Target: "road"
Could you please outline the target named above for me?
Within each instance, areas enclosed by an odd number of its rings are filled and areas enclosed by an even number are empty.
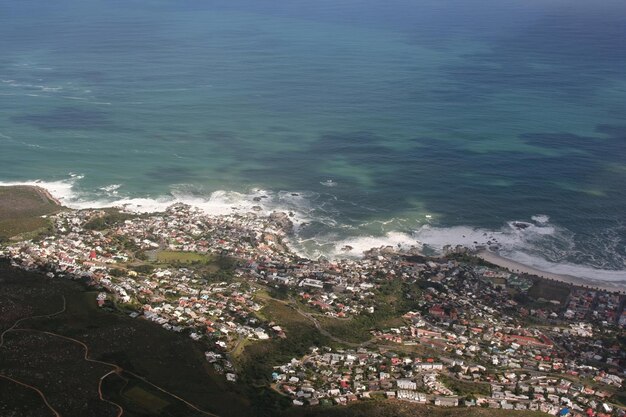
[[[89,357],[89,347],[82,341],[66,336],[52,332],[25,328],[16,328],[26,320],[42,318],[49,318],[66,312],[66,300],[63,295],[63,306],[61,310],[49,314],[30,316],[17,320],[11,327],[0,334],[0,348],[4,347],[5,339],[5,335],[11,332],[26,332],[39,333],[54,337],[60,338],[80,345],[84,350],[84,354],[83,359],[88,362],[101,364],[113,368],[101,377],[98,384],[98,394],[100,400],[112,405],[117,408],[116,417],[121,417],[124,413],[124,409],[118,404],[105,398],[102,391],[102,384],[105,379],[111,375],[116,374],[120,376],[124,373],[134,376],[158,390],[184,403],[191,408],[209,417],[219,417],[218,415],[204,410],[191,403],[171,392],[151,382],[144,377],[127,370],[116,364],[93,359]],[[38,388],[15,379],[6,375],[0,374],[0,377],[36,391],[53,414],[57,417],[62,417],[61,413],[51,406],[44,393]]]
[[[64,296],[62,296],[62,306],[61,310],[49,314],[41,315],[35,315],[16,320],[11,327],[7,329],[0,334],[0,348],[4,347],[5,339],[5,335],[10,332],[15,331],[17,326],[26,320],[38,318],[49,318],[64,313],[66,310],[66,300]],[[41,398],[48,409],[57,417],[61,417],[61,414],[57,410],[52,407],[44,393],[36,387],[17,380],[4,374],[0,374],[0,377],[36,391]]]
[[[294,310],[300,315],[313,323],[317,330],[323,335],[338,343],[344,344],[344,345],[357,348],[366,346],[374,342],[376,338],[374,337],[366,341],[359,343],[350,342],[337,337],[333,335],[322,327],[317,319],[316,319],[314,314],[305,312],[296,307],[295,306],[295,300],[291,299],[288,301],[286,301],[274,298],[270,298],[277,302],[281,303]]]

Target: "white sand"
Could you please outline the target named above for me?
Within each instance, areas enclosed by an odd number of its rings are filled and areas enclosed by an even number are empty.
[[[486,261],[493,264],[509,270],[511,272],[525,273],[538,276],[542,278],[558,281],[574,285],[587,286],[602,290],[613,291],[626,292],[626,289],[622,283],[615,283],[608,281],[590,280],[569,275],[552,273],[540,270],[500,256],[492,252],[486,251],[479,251],[476,255]]]

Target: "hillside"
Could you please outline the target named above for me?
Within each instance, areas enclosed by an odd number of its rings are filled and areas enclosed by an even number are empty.
[[[40,216],[42,216],[54,213],[63,209],[59,202],[54,199],[46,190],[35,186],[5,186],[0,188],[0,241],[5,240],[17,235],[25,233],[37,233],[45,230],[50,226],[48,220]]]

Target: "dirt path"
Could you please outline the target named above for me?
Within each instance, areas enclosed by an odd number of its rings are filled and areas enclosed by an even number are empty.
[[[219,417],[218,415],[201,409],[200,408],[167,390],[154,384],[145,378],[127,370],[114,363],[106,362],[90,358],[89,355],[89,348],[83,341],[52,332],[34,329],[16,328],[24,321],[37,318],[49,318],[66,312],[66,300],[63,295],[63,306],[61,310],[50,314],[25,317],[16,321],[11,327],[0,334],[0,348],[4,346],[5,335],[10,332],[28,332],[39,333],[63,339],[80,345],[84,350],[84,354],[83,359],[88,362],[100,364],[114,368],[99,378],[98,389],[99,399],[116,407],[117,411],[116,417],[121,417],[124,413],[124,409],[118,404],[105,398],[102,391],[102,384],[105,379],[114,373],[121,377],[124,372],[137,378],[158,390],[182,402],[191,408],[209,417]],[[14,379],[5,375],[0,374],[1,377],[34,390],[38,393],[48,408],[58,417],[62,415],[50,405],[45,395],[42,391],[35,387]]]
[[[30,389],[36,391],[43,401],[48,409],[57,417],[62,417],[60,413],[51,406],[43,392],[37,388],[33,386],[17,380],[6,375],[0,374],[0,378],[3,378]]]
[[[49,318],[57,315],[62,313],[66,311],[66,300],[64,296],[62,296],[63,304],[62,309],[56,312],[44,315],[39,315],[26,317],[18,320],[9,328],[0,334],[0,349],[4,346],[5,339],[5,335],[10,332],[16,330],[16,327],[24,321],[31,319],[38,318]],[[33,390],[37,392],[44,402],[47,408],[57,417],[61,417],[61,414],[51,406],[46,397],[44,393],[39,389],[33,386],[20,381],[6,375],[0,374],[0,377],[18,384]]]
[[[65,296],[62,296],[63,306],[61,310],[56,312],[45,315],[38,315],[26,317],[19,319],[9,328],[0,334],[0,348],[2,348],[4,344],[4,335],[12,331],[20,324],[24,321],[31,319],[40,318],[48,318],[64,313],[66,310],[66,301]]]
[[[281,303],[294,310],[300,315],[313,323],[317,330],[323,335],[338,343],[357,348],[366,346],[370,344],[376,340],[375,336],[366,341],[359,343],[350,342],[339,338],[333,335],[321,326],[320,322],[315,318],[315,314],[305,312],[301,310],[294,306],[295,301],[290,299],[290,301],[286,301],[269,297],[274,301]]]

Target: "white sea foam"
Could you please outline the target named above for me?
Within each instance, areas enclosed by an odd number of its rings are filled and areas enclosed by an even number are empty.
[[[64,87],[56,86],[55,87],[49,86],[40,86],[42,90],[42,91],[49,92],[54,92],[61,91],[63,88]]]
[[[226,215],[238,213],[256,212],[260,214],[269,214],[274,211],[282,211],[289,212],[296,226],[303,223],[310,222],[311,205],[308,199],[314,194],[310,193],[280,192],[272,192],[260,189],[255,189],[248,193],[219,190],[206,195],[199,195],[193,187],[183,186],[173,187],[168,195],[153,198],[124,196],[119,193],[120,184],[112,184],[99,189],[100,193],[82,193],[75,188],[76,184],[84,176],[70,172],[70,179],[55,181],[34,180],[10,182],[0,182],[2,186],[23,185],[39,186],[47,190],[65,206],[76,209],[116,207],[122,208],[128,211],[142,213],[152,213],[165,211],[169,206],[178,203],[188,204],[213,215]]]
[[[439,251],[446,245],[460,245],[470,248],[475,248],[480,246],[489,247],[501,256],[542,271],[594,280],[609,281],[626,281],[626,270],[615,270],[595,268],[591,266],[576,264],[564,260],[568,254],[576,253],[574,238],[572,233],[549,223],[549,217],[545,215],[532,216],[534,223],[514,221],[508,223],[499,230],[492,230],[462,226],[445,228],[441,227],[423,226],[415,232],[413,236],[427,246]],[[557,258],[559,262],[545,259],[550,257]]]
[[[334,258],[348,256],[362,256],[367,251],[373,248],[377,248],[390,246],[396,249],[409,249],[413,247],[421,248],[422,244],[409,234],[400,232],[389,232],[383,236],[363,236],[341,240],[335,243],[332,251],[329,255]]]
[[[534,241],[544,236],[556,236],[559,232],[555,226],[548,224],[547,221],[534,223],[518,221],[513,221],[509,222],[499,230],[492,230],[465,226],[445,227],[439,227],[428,225],[424,225],[414,232],[414,237],[425,244],[437,250],[441,250],[445,245],[461,245],[470,248],[474,248],[477,246],[498,246],[504,248],[511,248],[524,245]]]
[[[40,149],[44,149],[41,145],[30,143],[23,141],[17,140],[10,136],[0,133],[0,139],[5,140],[3,141],[8,141],[26,146],[31,148]]]
[[[548,223],[550,218],[548,215],[540,214],[537,215],[533,216],[532,215],[531,219],[536,222],[539,223]]]
[[[344,257],[359,257],[369,249],[388,246],[405,249],[416,247],[437,252],[447,245],[461,245],[471,248],[482,246],[489,247],[502,256],[543,271],[580,277],[594,280],[615,281],[626,281],[626,271],[601,269],[565,261],[566,254],[576,252],[572,233],[551,223],[547,215],[533,216],[530,222],[512,221],[495,230],[463,226],[439,227],[428,224],[423,225],[412,233],[391,231],[379,236],[372,235],[343,238],[330,232],[302,239],[298,233],[300,225],[311,223],[322,224],[328,231],[343,229],[332,216],[320,210],[316,200],[319,196],[314,193],[282,191],[278,192],[256,189],[246,193],[231,191],[217,191],[204,195],[192,186],[174,186],[169,195],[153,198],[140,198],[124,196],[119,192],[121,184],[112,184],[99,189],[100,193],[80,193],[74,185],[84,177],[71,173],[69,179],[56,181],[43,181],[37,180],[14,182],[0,182],[0,185],[35,185],[46,189],[63,204],[74,209],[117,207],[136,212],[161,212],[174,203],[190,204],[212,215],[224,215],[254,211],[263,214],[279,211],[289,212],[296,227],[296,237],[292,243],[293,249],[303,256],[316,257],[322,255],[333,258]]]
[[[506,255],[506,257],[520,263],[534,268],[540,270],[563,275],[567,275],[584,278],[591,280],[604,281],[621,281],[626,282],[626,270],[614,270],[598,269],[583,265],[579,265],[566,262],[560,262],[558,263],[549,261],[538,256],[534,256],[521,251],[514,251]]]
[[[99,190],[103,191],[109,196],[114,196],[118,195],[118,191],[121,186],[121,184],[111,184],[111,185],[100,187]]]
[[[18,142],[26,146],[32,148],[38,149],[42,149],[44,148],[40,145],[26,142],[21,141],[23,142]]]
[[[94,97],[83,97],[91,92],[91,90],[80,86],[76,86],[66,82],[64,86],[56,85],[46,85],[44,79],[38,78],[35,84],[24,80],[4,79],[0,80],[3,84],[26,92],[32,92],[28,96],[38,97],[38,95],[34,95],[33,91],[38,92],[48,93],[52,95],[60,94],[60,97],[71,100],[87,101],[89,98],[94,99]],[[106,102],[90,101],[96,104],[111,104]],[[43,96],[48,98],[48,95]]]
[[[10,186],[23,185],[38,186],[45,189],[54,197],[65,204],[65,201],[69,201],[75,198],[76,194],[73,190],[73,179],[71,180],[48,181],[34,180],[27,181],[7,182],[0,182],[0,186]]]

